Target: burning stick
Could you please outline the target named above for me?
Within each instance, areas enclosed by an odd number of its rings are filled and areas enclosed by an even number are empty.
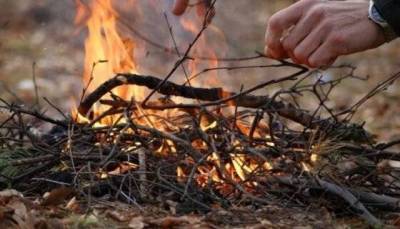
[[[89,160],[100,166],[105,155],[107,159],[113,158],[117,161],[126,160],[122,149],[128,147],[137,142],[150,143],[141,145],[136,157],[128,159],[138,165],[136,172],[105,178],[78,177],[91,183],[91,192],[106,184],[121,195],[129,203],[135,203],[132,195],[140,196],[145,201],[168,190],[184,201],[190,200],[194,205],[209,209],[207,199],[223,204],[225,200],[236,202],[246,200],[266,205],[278,196],[287,195],[292,199],[307,204],[314,200],[307,193],[298,190],[312,190],[331,194],[322,196],[328,199],[333,196],[340,197],[347,206],[351,206],[359,215],[373,224],[380,224],[371,212],[374,208],[398,210],[398,198],[399,188],[391,184],[382,184],[381,177],[391,174],[379,169],[379,164],[372,164],[386,158],[395,159],[400,154],[386,150],[398,141],[379,147],[346,144],[336,138],[332,140],[331,145],[319,145],[317,139],[309,139],[310,132],[306,129],[298,138],[288,131],[271,131],[271,138],[263,141],[256,138],[249,142],[251,134],[242,134],[230,124],[230,119],[219,118],[216,126],[206,131],[200,128],[201,116],[193,116],[193,123],[186,129],[168,131],[161,128],[147,126],[136,123],[132,117],[132,109],[133,101],[117,100],[109,100],[111,109],[121,110],[127,123],[104,127],[95,127],[70,124],[77,128],[72,137],[74,159],[77,167],[84,168]],[[238,94],[226,92],[220,88],[205,89],[178,85],[167,81],[159,90],[163,94],[183,96],[189,98],[200,98],[218,107],[229,105],[228,101],[234,101],[239,105],[284,116],[284,109],[279,109],[280,104],[288,103],[274,101],[273,97],[248,95],[248,90]],[[59,148],[63,149],[64,144],[52,146],[51,151],[44,151],[45,155],[39,154],[31,160],[15,160],[15,166],[35,165],[39,159],[54,159],[55,163],[46,164],[19,176],[9,178],[13,183],[26,184],[32,176],[41,177],[41,183],[54,180],[44,172],[54,167],[61,161],[71,164],[65,155],[49,154],[49,152],[60,152]],[[160,82],[158,78],[126,74],[121,74],[103,85],[87,97],[80,106],[80,110],[89,111],[94,103],[100,100],[102,96],[117,86],[125,84],[137,84],[152,88]],[[168,139],[176,146],[177,154],[161,159],[153,153],[158,149],[158,143]],[[180,107],[199,108],[203,105],[163,103],[149,103],[148,109],[156,109]],[[368,158],[369,164],[357,163],[359,170],[342,168],[339,162],[351,161],[353,157],[357,157],[357,161]],[[187,181],[185,186],[178,181],[179,177],[174,173],[177,165],[180,165]],[[6,108],[14,113],[31,114],[25,112],[22,107],[10,106]],[[290,175],[295,182],[285,182],[283,178],[271,180],[278,175]],[[241,120],[245,115],[254,116],[254,111],[246,110],[234,119]],[[293,106],[289,105],[281,105],[305,114],[313,120],[313,116]],[[305,163],[311,165],[308,176],[304,176],[305,171],[301,166]],[[317,154],[321,161],[312,168],[313,154]],[[10,129],[8,137],[15,137],[12,132],[28,134],[18,129]],[[320,125],[326,121],[322,120],[317,126],[323,135],[326,130]],[[140,180],[138,187],[124,181]],[[330,178],[330,171],[334,171],[335,183]],[[6,129],[15,127],[8,124],[12,119],[4,124]],[[194,139],[201,140],[205,145],[195,144]],[[24,121],[15,115],[17,123]],[[23,130],[26,124],[16,125]],[[217,157],[208,157],[216,152]],[[288,143],[280,144],[280,139]],[[365,171],[370,171],[369,175],[365,176]],[[94,142],[99,146],[91,146]],[[324,157],[331,158],[325,161]]]
[[[296,79],[296,77],[306,72],[306,70],[302,70],[289,76],[275,80],[271,80],[244,91],[239,94],[225,91],[221,88],[200,88],[176,84],[172,82],[168,81],[159,86],[164,81],[153,76],[145,76],[134,74],[119,74],[113,78],[105,82],[83,100],[78,109],[79,114],[85,115],[90,111],[91,107],[105,95],[115,88],[124,85],[133,85],[144,86],[150,89],[154,89],[159,87],[158,92],[164,95],[173,96],[177,96],[205,101],[209,101],[208,103],[200,104],[169,104],[158,106],[154,106],[148,105],[142,108],[157,110],[180,108],[200,108],[209,106],[226,105],[250,108],[258,108],[277,113],[283,117],[309,128],[315,129],[319,128],[325,131],[334,130],[341,130],[344,138],[365,139],[369,134],[360,127],[353,125],[349,125],[329,119],[321,119],[303,110],[298,109],[290,103],[280,101],[276,101],[273,97],[267,96],[260,96],[248,95],[252,92],[268,85]],[[349,136],[354,134],[354,137]]]

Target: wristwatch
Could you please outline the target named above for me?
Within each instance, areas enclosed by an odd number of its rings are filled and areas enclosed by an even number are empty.
[[[393,29],[386,21],[381,15],[378,11],[375,5],[373,0],[370,0],[369,15],[369,19],[381,27],[384,33],[385,38],[386,42],[389,42],[393,40],[398,37],[394,30]]]

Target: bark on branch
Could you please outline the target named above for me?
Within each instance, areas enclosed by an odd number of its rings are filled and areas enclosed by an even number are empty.
[[[268,110],[277,112],[281,116],[298,123],[306,127],[314,129],[318,128],[326,130],[339,129],[353,131],[354,125],[350,126],[344,123],[339,123],[329,119],[321,119],[295,107],[289,103],[275,100],[268,96],[258,96],[241,93],[241,94],[226,91],[221,88],[202,88],[176,84],[172,82],[168,81],[159,86],[162,80],[153,76],[146,76],[134,74],[118,74],[113,78],[105,82],[83,100],[78,108],[80,114],[85,115],[90,111],[91,107],[105,95],[115,88],[124,85],[132,85],[143,86],[152,89],[159,87],[158,93],[170,96],[176,96],[203,101],[212,102],[211,105],[235,105],[239,107],[252,108],[262,108]],[[171,106],[151,107],[151,109],[164,109],[182,107],[186,107],[182,103],[175,106]],[[369,136],[363,129],[359,134]],[[202,107],[198,104],[192,106]]]

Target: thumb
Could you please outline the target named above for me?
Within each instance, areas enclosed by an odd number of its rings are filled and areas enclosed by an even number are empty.
[[[281,39],[285,31],[286,31],[298,22],[302,16],[305,8],[308,7],[307,1],[299,1],[294,4],[285,9],[284,9],[273,15],[270,19],[268,23],[265,40],[266,46],[266,54],[273,57],[278,59],[282,58],[287,55],[281,44]]]

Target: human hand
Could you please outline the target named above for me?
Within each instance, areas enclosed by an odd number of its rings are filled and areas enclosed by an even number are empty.
[[[280,11],[272,16],[269,20],[265,41],[265,52],[267,56],[277,59],[291,58],[295,63],[307,65],[314,68],[330,66],[339,56],[353,53],[377,47],[385,42],[384,34],[382,29],[368,18],[369,3],[365,1],[350,0],[346,1],[306,0],[301,0],[285,9]]]
[[[177,16],[184,14],[185,12],[189,6],[189,0],[175,0],[174,5],[172,11],[175,15],[179,15]],[[205,16],[208,10],[211,6],[211,0],[199,0],[199,1],[200,2],[196,3],[197,13],[199,16]],[[209,21],[213,17],[215,13],[214,9],[212,9],[212,10],[210,13],[210,17]]]

